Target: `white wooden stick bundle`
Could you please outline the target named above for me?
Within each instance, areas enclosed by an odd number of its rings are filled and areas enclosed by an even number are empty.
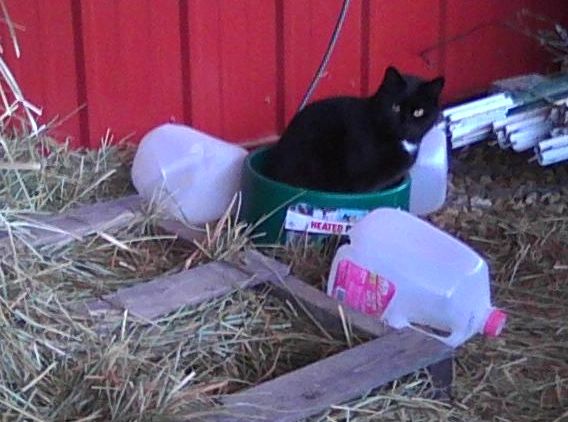
[[[554,164],[568,159],[568,146],[550,149],[543,151],[537,151],[537,160],[541,166],[546,166]]]

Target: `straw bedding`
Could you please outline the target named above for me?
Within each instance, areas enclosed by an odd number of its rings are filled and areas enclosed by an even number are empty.
[[[6,420],[141,420],[206,415],[219,395],[248,387],[347,348],[346,338],[323,332],[293,304],[272,297],[268,288],[235,292],[195,308],[184,308],[150,325],[124,314],[116,316],[109,331],[102,336],[94,322],[75,312],[73,304],[162,274],[226,256],[226,252],[248,247],[245,229],[225,219],[198,248],[191,248],[156,229],[151,215],[146,215],[106,237],[94,235],[84,241],[62,246],[47,246],[39,250],[21,246],[16,253],[3,257],[0,266],[0,412]],[[567,416],[568,362],[568,293],[565,282],[567,272],[568,226],[566,195],[568,172],[564,166],[546,170],[527,163],[523,158],[485,145],[454,154],[449,199],[446,207],[429,219],[473,246],[489,260],[492,272],[494,302],[507,310],[511,318],[503,336],[493,341],[475,337],[457,352],[454,400],[448,403],[433,400],[428,377],[421,371],[349,403],[338,405],[312,420],[431,420],[560,421]],[[17,236],[20,212],[63,210],[67,205],[123,195],[128,190],[128,161],[132,151],[111,146],[98,153],[73,152],[50,143],[51,154],[41,170],[1,170],[2,227]],[[299,250],[277,251],[278,255],[293,264],[296,273],[321,287],[333,248],[328,251]],[[2,138],[15,162],[42,160],[32,139],[23,142]]]
[[[13,122],[25,129],[13,134],[0,130],[0,230],[10,234],[11,253],[0,257],[0,420],[41,421],[64,420],[90,421],[191,420],[207,414],[220,394],[237,391],[345,349],[349,340],[355,345],[363,341],[350,333],[338,337],[322,331],[293,304],[273,297],[267,287],[249,291],[237,291],[194,308],[183,308],[149,325],[125,313],[114,316],[106,330],[76,311],[75,304],[160,275],[228,256],[248,246],[247,229],[234,223],[227,215],[198,246],[189,247],[157,229],[154,209],[116,232],[93,235],[81,242],[34,249],[18,241],[26,212],[61,212],[74,205],[120,196],[132,191],[128,178],[133,149],[110,146],[111,136],[107,134],[99,151],[73,151],[49,138],[35,120],[40,111],[25,98],[2,59],[1,73],[4,108],[22,112],[0,118],[2,128]],[[449,197],[444,209],[430,217],[431,221],[469,243],[488,259],[492,272],[493,302],[509,311],[510,319],[504,334],[496,340],[474,338],[458,350],[453,401],[443,402],[433,400],[428,375],[420,371],[348,403],[335,405],[311,421],[411,420],[416,421],[568,421],[568,222],[567,211],[568,169],[564,164],[547,170],[526,162],[524,157],[483,145],[454,154]],[[295,274],[322,288],[333,249],[321,251],[298,248],[291,250],[265,250],[292,264]],[[0,2],[18,56],[16,29]]]
[[[425,401],[428,389],[424,378],[375,392],[366,398],[330,411],[328,415],[317,420],[362,420],[366,419],[429,421],[441,420],[472,421],[568,421],[568,284],[568,167],[561,165],[547,169],[526,161],[528,157],[503,151],[490,143],[452,153],[450,184],[447,202],[443,209],[428,217],[430,221],[466,242],[488,260],[491,269],[493,302],[508,312],[509,322],[501,338],[488,340],[478,336],[459,349],[455,363],[455,398],[449,407],[439,402]],[[295,271],[315,286],[323,286],[331,258],[329,251],[316,252],[300,247],[279,256],[292,263]]]
[[[347,348],[347,340],[323,331],[292,304],[273,297],[268,288],[235,292],[195,308],[181,309],[150,325],[125,314],[116,317],[102,334],[96,322],[78,313],[74,305],[85,299],[94,298],[167,272],[173,272],[214,259],[222,259],[248,242],[228,216],[198,246],[191,248],[156,229],[154,215],[143,215],[115,233],[94,235],[84,241],[35,249],[18,243],[22,212],[64,210],[70,205],[119,196],[131,190],[128,184],[128,150],[108,145],[99,152],[71,151],[52,143],[48,138],[19,140],[4,137],[4,156],[17,163],[42,162],[42,169],[26,170],[10,169],[1,171],[2,193],[1,229],[8,229],[16,246],[0,262],[0,411],[5,419],[38,420],[143,420],[158,416],[197,416],[215,401],[216,395],[233,392],[276,376]],[[46,160],[39,145],[48,145],[50,153]],[[349,333],[349,340],[357,344],[361,341]]]

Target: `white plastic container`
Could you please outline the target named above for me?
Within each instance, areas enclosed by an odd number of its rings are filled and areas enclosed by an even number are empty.
[[[422,139],[416,162],[409,172],[411,177],[411,183],[409,207],[409,211],[416,215],[422,216],[436,211],[441,208],[446,199],[447,192],[448,170],[448,162],[446,137],[443,131],[435,125]]]
[[[141,140],[134,159],[131,174],[133,183],[139,194],[148,200],[159,197],[168,212],[175,218],[184,219],[188,222],[196,225],[214,221],[222,216],[240,187],[240,180],[243,163],[247,152],[244,148],[234,145],[187,126],[178,124],[164,124],[148,132]]]
[[[488,267],[486,263],[477,253],[460,241],[423,220],[404,211],[390,208],[378,208],[354,225],[350,233],[351,244],[340,246],[333,260],[327,286],[327,294],[348,306],[381,319],[394,328],[411,327],[432,336],[453,347],[457,347],[479,332],[488,336],[498,336],[506,323],[506,314],[491,305]],[[441,335],[436,330],[449,334]]]

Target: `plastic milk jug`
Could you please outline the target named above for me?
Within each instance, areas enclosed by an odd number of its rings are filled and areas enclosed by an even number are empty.
[[[452,347],[457,347],[479,332],[487,336],[498,336],[506,323],[506,313],[491,306],[488,269],[486,262],[476,253],[462,242],[421,219],[405,211],[391,208],[379,208],[370,213],[354,225],[350,232],[350,243],[340,247],[333,260],[327,286],[327,294],[335,298],[344,305],[381,319],[394,328],[410,327],[436,338]]]
[[[160,202],[174,218],[182,218],[193,224],[202,224],[216,220],[224,214],[240,187],[240,178],[244,159],[247,154],[245,149],[216,138],[185,125],[168,123],[157,127],[146,134],[140,142],[133,163],[131,174],[133,183],[139,194],[147,200],[158,197]]]
[[[447,143],[445,134],[439,127],[435,126],[423,136],[416,161],[410,171],[411,181],[409,211],[414,214],[422,216],[438,210],[445,202],[447,191],[448,169]]]

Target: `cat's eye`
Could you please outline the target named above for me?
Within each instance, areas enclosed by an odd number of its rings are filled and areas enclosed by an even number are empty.
[[[413,116],[416,118],[422,117],[424,114],[424,109],[422,108],[418,109],[415,109],[413,112]]]
[[[393,104],[392,108],[393,112],[398,113],[400,112],[400,105],[398,104]]]

